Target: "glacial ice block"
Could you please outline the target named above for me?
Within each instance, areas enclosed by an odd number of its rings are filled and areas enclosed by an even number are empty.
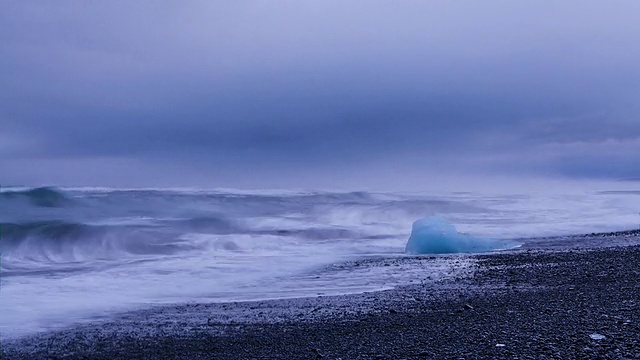
[[[405,249],[406,254],[434,254],[457,253],[469,253],[484,252],[504,249],[516,246],[517,244],[503,241],[481,238],[459,233],[454,226],[443,219],[438,217],[427,217],[413,222],[412,232]]]

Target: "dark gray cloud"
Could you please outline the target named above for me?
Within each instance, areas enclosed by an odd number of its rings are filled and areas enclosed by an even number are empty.
[[[451,172],[461,176],[476,174],[525,174],[587,178],[639,177],[640,112],[636,100],[640,94],[640,3],[620,1],[604,9],[599,2],[447,2],[406,1],[399,4],[379,1],[271,2],[253,1],[221,2],[32,2],[8,1],[0,9],[0,77],[0,164],[5,169],[3,182],[123,185],[297,186],[343,183],[352,186],[362,178],[376,178],[393,170],[413,175],[417,183],[430,174]]]

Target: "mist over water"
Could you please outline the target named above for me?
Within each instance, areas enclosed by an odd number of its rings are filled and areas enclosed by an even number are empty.
[[[566,192],[553,194],[529,193],[510,194],[467,192],[429,194],[365,192],[198,190],[72,188],[3,188],[0,194],[1,261],[0,331],[7,336],[45,330],[109,315],[115,312],[158,304],[194,301],[226,301],[345,293],[381,289],[412,282],[411,271],[393,273],[384,268],[356,269],[347,265],[359,259],[403,256],[413,221],[428,216],[438,216],[455,225],[460,232],[497,240],[519,239],[555,235],[566,235],[631,229],[638,227],[638,191],[611,189]],[[434,261],[434,281],[447,273],[447,263]],[[337,271],[335,264],[346,264]]]

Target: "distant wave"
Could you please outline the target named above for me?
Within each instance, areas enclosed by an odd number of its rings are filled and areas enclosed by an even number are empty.
[[[368,201],[374,199],[371,193],[363,191],[354,191],[356,192],[336,193],[317,193],[301,195],[297,195],[300,197],[309,198],[317,200],[345,201]]]
[[[89,187],[63,187],[62,189],[66,191],[70,191],[90,193],[143,193],[195,195],[201,196],[206,195],[250,196],[275,197],[302,197],[317,196],[342,197],[342,195],[359,197],[364,196],[368,196],[372,193],[365,191],[337,192],[314,190],[308,190],[258,189],[242,189],[220,188],[205,189],[191,188],[154,188],[150,187],[132,188]]]
[[[64,187],[59,189],[51,187],[40,187],[40,188],[13,190],[6,190],[1,193],[11,195],[23,194],[35,191],[46,190],[57,193],[64,197],[64,192],[74,192],[88,194],[128,194],[147,195],[151,196],[156,195],[169,195],[194,196],[206,198],[228,198],[291,199],[325,200],[338,201],[348,200],[363,201],[375,199],[375,193],[364,191],[342,192],[314,191],[274,190],[250,190],[228,189],[212,189],[166,188],[117,188],[95,187]]]
[[[31,189],[15,191],[12,190],[8,191],[4,191],[0,193],[1,198],[6,199],[25,199],[35,206],[44,207],[61,207],[70,203],[70,199],[65,196],[62,192],[50,187],[40,187]]]
[[[240,227],[233,222],[219,215],[217,216],[200,216],[191,218],[171,220],[162,222],[170,226],[177,226],[186,230],[210,233],[213,234],[230,234],[242,231]]]
[[[640,190],[610,190],[608,191],[602,191],[598,192],[599,194],[606,195],[640,195]]]

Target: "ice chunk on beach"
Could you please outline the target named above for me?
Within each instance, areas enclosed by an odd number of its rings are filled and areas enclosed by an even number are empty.
[[[459,233],[454,226],[443,219],[438,217],[428,217],[413,222],[412,232],[405,249],[406,254],[433,254],[456,253],[471,253],[493,251],[513,247],[517,244],[497,240],[481,238]]]

